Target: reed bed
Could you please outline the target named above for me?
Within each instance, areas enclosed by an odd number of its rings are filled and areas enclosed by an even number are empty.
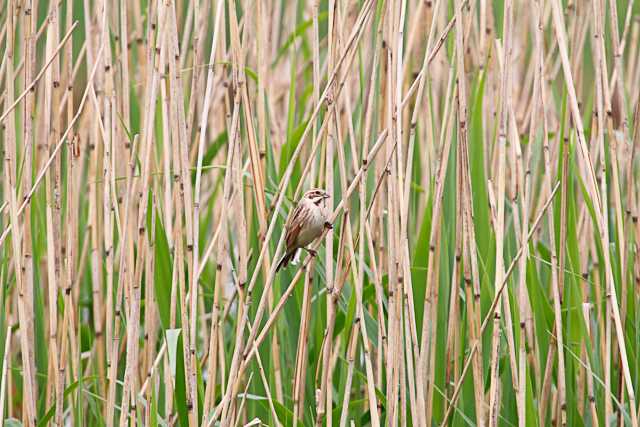
[[[0,215],[0,424],[7,426],[138,425],[179,426],[627,426],[638,427],[640,375],[640,206],[636,149],[640,144],[640,3],[626,0],[272,0],[1,0],[0,17],[0,141],[2,149]],[[283,252],[286,216],[307,188],[321,187],[330,194],[331,228],[289,267],[275,273]]]

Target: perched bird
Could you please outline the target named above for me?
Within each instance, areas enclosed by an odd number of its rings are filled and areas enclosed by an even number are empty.
[[[311,189],[305,193],[288,217],[285,229],[286,253],[278,264],[276,271],[287,266],[289,262],[293,259],[300,248],[307,250],[310,254],[315,255],[315,252],[305,247],[323,234],[323,228],[333,228],[328,221],[329,215],[326,204],[326,200],[330,197],[326,191],[319,189]]]

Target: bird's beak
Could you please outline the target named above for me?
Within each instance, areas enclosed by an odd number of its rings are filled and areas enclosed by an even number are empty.
[[[330,198],[330,195],[327,193],[325,193],[323,197],[323,199],[327,199]]]

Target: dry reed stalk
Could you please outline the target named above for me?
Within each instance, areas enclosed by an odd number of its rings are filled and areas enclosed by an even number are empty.
[[[333,348],[333,328],[336,310],[334,294],[336,291],[334,283],[333,247],[334,231],[329,229],[325,236],[325,261],[327,326],[324,336],[322,354],[320,388],[316,390],[316,416],[315,425],[320,426],[327,411],[331,415],[333,407],[332,386],[329,382],[331,375],[330,360]],[[327,84],[326,90],[327,113],[327,128],[326,137],[323,142],[324,154],[324,174],[325,189],[332,199],[335,195],[334,188],[334,165],[332,160],[335,154],[336,127],[338,120],[336,108],[339,99],[337,96],[338,92],[335,87],[335,83]],[[327,48],[327,73],[337,74],[339,80],[338,52],[340,35],[336,28],[339,24],[337,16],[337,5],[336,0],[329,0],[328,11]],[[327,416],[326,421],[327,427],[332,426],[332,416]]]
[[[311,301],[312,275],[314,264],[313,259],[309,266],[309,270],[305,273],[301,316],[302,320],[298,337],[298,342],[297,346],[295,376],[293,381],[294,419],[295,424],[301,419],[304,412],[304,393],[307,365],[308,346],[307,343],[309,331],[309,326],[311,314]]]
[[[4,420],[5,400],[6,393],[7,387],[7,374],[9,365],[10,343],[11,343],[12,331],[11,327],[8,327],[7,329],[4,348],[5,350],[2,359],[2,366],[0,370],[0,420]]]
[[[551,269],[551,284],[554,294],[554,311],[556,318],[553,331],[554,331],[551,347],[547,357],[546,366],[543,383],[540,394],[540,398],[541,402],[539,412],[540,419],[546,419],[546,410],[549,394],[551,369],[553,365],[553,360],[557,350],[556,337],[558,333],[556,328],[558,323],[557,317],[559,313],[559,302],[555,302],[556,297],[559,299],[558,283],[561,273],[558,267],[558,260],[555,238],[555,232],[554,223],[552,215],[548,212],[548,220],[550,247]],[[543,153],[546,172],[544,182],[546,192],[550,192],[552,187],[551,178],[551,174],[552,168],[549,153],[550,152],[547,129],[547,123],[543,114]],[[546,103],[543,87],[541,92],[541,103],[543,111]],[[539,55],[538,62],[539,71],[543,68],[542,55]]]
[[[485,416],[484,377],[482,369],[482,346],[480,324],[480,287],[479,278],[480,274],[478,266],[476,240],[472,218],[471,189],[468,147],[466,143],[461,148],[461,176],[463,180],[462,190],[463,216],[463,264],[464,268],[463,277],[467,302],[467,315],[470,319],[469,332],[470,341],[478,350],[471,356],[473,367],[474,395],[476,407],[476,418],[478,425],[482,426],[486,423]],[[462,379],[459,373],[456,379],[456,383]]]
[[[126,339],[126,356],[120,417],[120,425],[127,424],[127,416],[132,424],[135,420],[136,398],[138,391],[138,365],[140,316],[142,271],[147,266],[146,259],[149,249],[148,239],[143,239],[138,248],[137,260],[135,264],[135,269],[132,275],[128,277],[129,281],[128,293]],[[133,212],[129,213],[130,198],[134,192],[141,194],[148,194],[148,190],[145,186],[148,181],[148,176],[137,182],[141,187],[134,186],[132,182],[136,166],[132,155],[129,165],[129,171],[127,177],[127,187],[125,207],[125,224],[134,219],[129,217]],[[139,144],[137,135],[133,142],[132,154],[137,155]],[[142,223],[137,224],[140,231],[146,222],[146,214]],[[126,224],[123,235],[128,237]],[[146,147],[142,147],[140,151],[144,153]],[[139,207],[143,204],[139,200]],[[146,165],[143,161],[143,170]],[[130,240],[132,248],[133,241]],[[128,411],[131,405],[131,412]],[[150,160],[146,159],[146,164]]]
[[[196,181],[194,191],[194,195],[193,218],[194,224],[198,223],[200,204],[201,181],[203,154],[204,140],[206,136],[206,122],[209,116],[209,110],[212,100],[212,89],[214,74],[213,66],[210,66],[207,75],[207,80],[199,128],[198,154],[196,168]],[[214,32],[212,35],[212,44],[209,61],[210,65],[214,61],[218,44],[218,36],[219,32],[222,2],[218,1],[216,8],[214,26]],[[193,262],[195,275],[192,279],[192,283],[198,283],[200,275],[198,256],[199,258],[199,236],[198,238],[199,227],[193,227],[194,235],[193,239],[194,243],[194,260]],[[210,406],[210,402],[213,384],[215,384],[215,373],[212,381],[208,382],[207,387],[203,413],[208,413]],[[214,355],[209,355],[209,372],[215,372],[214,366],[216,359],[214,350]],[[217,339],[216,328],[212,327],[209,339],[213,347],[216,340]],[[212,325],[217,324],[217,309],[212,314]],[[222,258],[221,250],[219,247],[218,258],[218,265],[221,266]],[[220,228],[226,221],[220,220]],[[220,287],[216,285],[216,292]],[[219,292],[216,293],[219,299]],[[220,268],[217,272],[221,273]]]
[[[399,291],[403,298],[402,314],[405,322],[400,322],[399,329],[405,333],[404,342],[408,349],[405,358],[400,355],[402,371],[401,376],[401,425],[406,425],[408,418],[405,410],[409,405],[412,418],[419,422],[422,416],[418,414],[416,385],[414,379],[416,375],[414,366],[417,362],[419,352],[413,295],[413,286],[410,265],[409,234],[409,184],[412,180],[413,162],[413,148],[409,145],[405,156],[404,149],[396,150],[398,161],[398,170],[400,178],[398,182],[396,195],[400,218],[399,231],[399,245],[400,257],[399,266],[401,271]],[[396,40],[397,50],[396,57],[397,63],[396,78],[395,111],[398,128],[398,141],[402,141],[409,125],[409,115],[402,116],[403,108],[404,70],[407,66],[403,60],[404,31],[407,8],[406,0],[402,2]],[[409,392],[408,403],[406,395],[407,387]],[[429,51],[425,49],[425,56]]]
[[[102,249],[104,245],[104,237],[101,231],[102,221],[106,215],[104,209],[101,210],[100,196],[101,190],[100,185],[93,179],[88,185],[89,212],[88,226],[91,232],[91,244],[90,255],[92,290],[92,305],[95,334],[95,350],[97,358],[97,369],[101,378],[98,389],[104,394],[106,390],[105,386],[106,370],[105,363],[107,346],[104,331],[105,326],[104,322],[105,316],[104,309],[103,286],[105,281],[102,272]],[[90,155],[88,173],[98,177],[100,173],[100,149],[94,145],[89,149]],[[97,124],[92,128],[93,138],[97,140]]]
[[[511,178],[509,182],[509,188],[506,189],[506,203],[512,204],[519,196],[518,194],[521,187],[517,182],[522,172],[522,168],[520,164],[521,157],[519,133],[517,126],[514,107],[510,106],[507,119],[510,121],[510,132],[508,136],[507,143]],[[518,356],[515,343],[514,332],[515,329],[512,314],[511,303],[509,298],[505,298],[505,313],[506,339],[509,352],[509,359],[511,370],[512,384],[517,394],[519,390],[517,358]],[[514,223],[517,224],[519,219],[517,212],[514,212]],[[521,406],[517,409],[520,411],[525,407]],[[498,58],[499,65],[501,55]]]
[[[535,107],[531,109],[530,132],[530,142],[535,138],[535,132],[538,114],[542,116],[540,120],[542,127],[543,155],[545,159],[545,170],[548,165],[548,157],[549,153],[548,142],[548,129],[545,96],[545,92],[546,88],[544,70],[543,33],[543,26],[544,12],[541,8],[540,2],[537,0],[534,3],[534,21],[532,24],[534,27],[534,42],[535,60],[532,65],[535,69],[534,86],[533,90]],[[530,322],[526,332],[531,334],[530,344],[537,350],[536,343],[534,339],[534,325],[532,320],[527,319]],[[534,377],[536,381],[540,381],[540,374],[539,363],[534,363]],[[537,361],[541,358],[536,354],[529,353],[529,358]],[[529,221],[529,217],[523,216],[523,224]],[[528,188],[531,192],[528,196],[532,197],[532,189]],[[532,213],[536,211],[535,206],[531,210]],[[548,184],[545,192],[549,191]]]
[[[631,211],[631,218],[633,223],[633,227],[635,230],[636,240],[639,235],[640,229],[638,225],[638,212],[636,191],[632,176],[633,176],[633,170],[632,163],[636,155],[637,147],[640,142],[640,103],[637,103],[635,108],[634,117],[634,122],[635,124],[633,129],[631,142],[632,146],[632,152],[630,158],[630,165],[628,169],[628,190],[630,194],[627,210]],[[636,272],[634,272],[634,280],[640,275]]]
[[[456,353],[460,322],[459,296],[457,290],[460,277],[464,277],[462,273],[462,245],[463,239],[456,239],[456,243],[453,269],[452,267],[449,301],[449,317],[446,341],[446,358],[449,360],[458,360],[458,355]],[[455,384],[459,376],[459,367],[457,363],[447,365],[445,377],[445,384]],[[456,206],[456,236],[463,236],[462,226],[463,222],[462,209],[462,202]],[[456,190],[458,194],[463,194],[462,188],[463,182],[461,175],[462,167],[456,171]],[[461,150],[459,149],[456,154],[458,163],[462,165],[461,158]]]
[[[31,218],[31,205],[27,204],[21,221],[22,229],[21,235],[20,270],[16,269],[16,273],[22,276],[19,288],[20,329],[22,360],[24,368],[23,379],[27,390],[25,394],[28,411],[25,420],[29,424],[35,423],[36,417],[36,403],[38,393],[35,372],[36,368],[34,350],[33,346],[35,341],[34,330],[34,289],[33,256]],[[30,84],[30,88],[24,88],[26,93],[22,109],[23,127],[22,132],[21,177],[16,196],[20,197],[22,191],[31,187],[34,158],[35,131],[34,126],[35,94],[35,86]],[[33,4],[30,0],[26,0],[23,5],[22,32],[21,49],[24,53],[24,82],[31,82],[34,78],[36,67],[36,48],[35,39],[37,8],[38,4]],[[14,256],[18,256],[17,251]]]
[[[531,320],[533,316],[530,298],[526,283],[527,261],[529,257],[529,249],[526,245],[519,263],[518,303],[519,309],[518,313],[519,321],[518,334],[519,338],[518,359],[518,382],[520,386],[517,391],[517,401],[519,416],[519,426],[524,427],[526,423],[526,402],[527,366],[527,357],[530,353],[532,344],[528,336],[528,329],[533,327]],[[525,244],[529,228],[529,220],[532,202],[531,145],[525,147],[524,160],[519,156],[519,171],[517,184],[521,192],[512,202],[515,220],[519,223],[519,245]],[[536,61],[529,66],[528,73],[533,74],[532,83],[532,95],[533,99],[529,124],[528,142],[535,141],[537,137],[538,114],[541,110],[541,68],[536,66]],[[534,20],[540,17],[540,11],[536,4],[534,15]],[[517,201],[520,206],[521,218],[518,214]],[[539,49],[538,42],[536,33],[536,48]]]
[[[510,88],[511,70],[510,66],[511,50],[512,12],[513,4],[508,0],[505,5],[503,26],[504,40],[503,63],[504,69],[501,77],[500,90],[500,116],[497,146],[497,157],[496,220],[494,226],[496,237],[496,259],[494,287],[496,293],[504,279],[504,214],[506,175],[506,148],[509,131]],[[497,425],[500,409],[500,402],[501,390],[499,382],[498,364],[502,312],[501,304],[499,302],[493,315],[493,336],[491,350],[491,371],[489,405],[489,416],[488,425],[493,426]],[[458,24],[458,33],[461,29],[461,24]],[[460,66],[461,59],[457,62]],[[459,58],[462,53],[458,53]],[[465,124],[461,124],[462,129]],[[457,37],[461,40],[462,36]],[[507,301],[503,298],[503,302]]]
[[[46,208],[47,234],[47,257],[48,297],[50,304],[57,299],[60,280],[60,260],[57,249],[59,249],[59,228],[60,218],[57,214],[55,221],[53,215],[54,205],[57,212],[60,204],[59,193],[60,167],[56,164],[52,175],[52,171],[48,169],[45,178],[45,190],[50,201]],[[53,389],[48,388],[46,400],[49,407],[55,400],[55,423],[61,426],[63,409],[63,378],[57,373],[60,369],[58,343],[58,311],[49,310],[49,344],[51,348],[48,373],[53,379]],[[60,98],[60,71],[59,62],[56,60],[52,67],[47,69],[45,80],[45,94],[47,113],[45,113],[45,122],[43,126],[48,137],[47,152],[51,149],[59,138],[59,133],[61,126],[61,116],[51,114],[54,108],[61,109]],[[52,50],[54,44],[58,42],[59,33],[58,24],[58,10],[54,7],[51,11],[51,25],[48,30],[47,45],[47,56],[54,57]],[[55,185],[58,192],[52,194],[52,189]],[[53,121],[47,118],[54,116]],[[57,225],[54,229],[54,220]]]
[[[196,426],[198,417],[196,381],[196,358],[195,323],[197,318],[196,293],[196,284],[192,283],[190,288],[191,300],[189,306],[186,299],[185,277],[182,273],[184,266],[182,258],[186,258],[187,277],[193,277],[193,220],[187,209],[192,205],[192,189],[190,184],[188,152],[187,129],[185,110],[183,102],[184,97],[182,79],[179,64],[179,50],[177,30],[177,21],[175,7],[170,3],[165,5],[168,9],[167,23],[169,52],[167,59],[169,65],[172,129],[171,129],[177,163],[177,182],[178,196],[176,200],[176,213],[176,228],[181,229],[182,225],[182,212],[185,212],[184,223],[185,249],[181,238],[176,244],[177,253],[176,260],[179,275],[178,280],[179,284],[183,337],[183,346],[185,365],[185,376],[187,380],[187,404],[189,423],[191,427]],[[139,224],[143,224],[146,209],[140,208]]]
[[[463,275],[465,287],[467,291],[467,310],[470,320],[470,339],[476,346],[480,345],[481,332],[478,330],[480,321],[478,270],[476,255],[476,241],[472,225],[471,185],[468,157],[468,127],[469,119],[464,56],[465,50],[464,45],[462,16],[463,10],[463,3],[459,1],[456,5],[456,94],[458,121],[459,125],[458,132],[458,155],[460,167],[459,179],[462,198],[460,202],[462,205],[460,221],[462,221],[464,261],[464,271]],[[483,376],[480,361],[481,350],[473,358],[473,370],[476,408],[476,418],[479,425],[484,425],[485,421],[483,389]],[[459,378],[458,372],[455,379]],[[473,282],[473,290],[470,288]]]
[[[362,336],[363,344],[363,353],[365,364],[367,383],[367,400],[372,416],[372,425],[377,427],[380,423],[378,409],[377,398],[375,394],[375,385],[373,365],[371,360],[371,356],[374,350],[370,342],[364,319],[364,307],[362,299],[364,272],[364,250],[365,238],[361,236],[367,236],[369,244],[370,256],[373,252],[372,249],[373,243],[371,237],[370,229],[363,207],[366,206],[365,185],[365,180],[361,178],[359,187],[361,212],[360,215],[360,227],[358,236],[360,236],[358,248],[360,261],[358,268],[356,286],[356,304],[360,321],[357,327]],[[381,309],[382,293],[380,281],[375,280],[376,288],[376,294],[378,305],[381,333],[386,337],[386,330],[384,326]],[[363,174],[366,174],[369,167],[369,159],[363,155],[368,151],[368,145],[369,135],[365,133],[365,139],[363,143],[362,160],[361,159]],[[370,119],[372,110],[370,107],[367,111],[367,119]],[[370,126],[366,126],[366,132],[370,132]]]
[[[592,418],[596,427],[599,425],[596,407],[595,403],[596,399],[595,397],[594,378],[594,373],[591,366],[590,361],[588,356],[585,357],[585,362],[587,374],[587,380],[588,400]],[[590,323],[591,325],[590,316],[590,311],[591,307],[587,304],[583,304],[583,316],[584,316],[587,333],[590,339],[592,337],[591,332]]]
[[[352,331],[347,352],[348,367],[348,371],[345,386],[345,390],[340,418],[340,427],[345,427],[348,415],[349,395],[350,395],[349,391],[352,385],[354,364],[355,364],[355,355],[357,347],[357,340],[359,329],[357,323]]]
[[[596,68],[598,72],[595,83],[596,104],[594,125],[597,131],[594,136],[597,153],[599,156],[599,167],[598,172],[600,180],[604,179],[606,181],[605,175],[606,161],[604,157],[605,149],[604,139],[605,123],[605,108],[606,103],[603,98],[605,97],[601,70],[602,64],[600,57],[603,53],[602,45],[599,40],[603,35],[602,23],[598,14],[594,18],[594,25],[593,36],[596,47],[594,54],[594,60]],[[605,344],[603,353],[606,365],[604,371],[606,392],[605,401],[605,416],[613,417],[613,407],[611,401],[612,385],[611,362],[612,355],[611,344],[611,315],[610,300],[608,297],[606,302],[605,338]],[[598,2],[595,2],[593,6],[594,13],[600,13]],[[606,204],[608,194],[602,194],[604,204]],[[601,182],[601,190],[605,184]]]
[[[247,219],[244,214],[244,194],[236,191],[234,194],[234,211],[239,212],[235,217],[235,234],[238,236],[237,261],[238,266],[237,281],[239,288],[242,289],[247,280],[247,266],[249,256],[247,246],[248,237],[247,232]],[[234,187],[238,189],[243,187],[242,183],[241,150],[240,144],[236,144],[236,152],[234,156],[235,166],[231,171],[236,173],[234,177],[235,182]],[[268,383],[264,382],[263,386],[267,389],[267,393],[270,397]],[[273,402],[270,406],[273,407]]]
[[[390,235],[386,247],[386,256],[382,261],[386,266],[388,273],[388,294],[387,346],[384,350],[386,382],[385,394],[388,400],[387,421],[388,425],[397,425],[398,385],[398,361],[396,349],[399,345],[399,322],[400,298],[398,294],[397,253],[397,242],[395,238],[397,215],[393,200],[397,176],[396,158],[393,154],[393,149],[399,142],[397,138],[397,117],[394,113],[394,74],[396,70],[394,53],[397,47],[394,43],[398,8],[396,1],[390,1],[385,5],[387,17],[383,28],[386,45],[383,49],[385,57],[383,64],[386,73],[380,77],[386,82],[382,91],[381,112],[382,122],[389,130],[390,138],[387,139],[385,146],[385,157],[392,160],[388,163],[381,165],[388,176],[385,182],[386,186],[385,191],[386,200],[382,199],[380,203],[386,205],[386,223],[380,225],[380,232]]]
[[[422,336],[418,366],[418,373],[422,378],[422,388],[417,381],[419,393],[427,385],[426,396],[422,398],[425,402],[425,418],[430,420],[433,395],[433,380],[427,380],[433,377],[435,352],[434,350],[435,334],[433,326],[433,308],[436,304],[433,290],[439,286],[438,278],[440,265],[437,254],[440,247],[440,221],[442,213],[442,205],[444,193],[444,184],[447,171],[449,154],[451,146],[451,135],[453,128],[453,98],[449,97],[450,101],[445,106],[444,115],[446,124],[441,128],[440,141],[441,152],[438,161],[438,172],[435,179],[434,203],[432,211],[432,226],[429,238],[429,255],[425,296],[425,305],[429,308],[424,311],[429,314],[423,317]],[[454,88],[454,74],[452,69],[448,76],[447,94],[452,94],[457,88],[457,84]]]
[[[635,107],[633,117],[633,121],[634,125],[631,131],[630,140],[631,145],[628,157],[627,172],[626,180],[627,194],[626,209],[628,226],[633,230],[637,230],[637,199],[635,192],[634,173],[633,163],[636,157],[636,139],[638,135],[640,116],[640,102]],[[634,282],[638,276],[637,271],[632,271]],[[634,233],[637,242],[637,231]],[[638,270],[634,266],[634,270]],[[630,219],[631,224],[628,223]]]
[[[406,203],[403,199],[405,187],[404,179],[409,179],[403,175],[405,170],[410,170],[410,163],[409,159],[405,168],[404,146],[404,128],[408,127],[408,115],[403,116],[403,105],[404,73],[403,50],[405,41],[404,31],[407,7],[407,0],[402,0],[399,5],[397,21],[394,31],[393,45],[393,53],[395,62],[393,107],[394,111],[396,140],[400,148],[395,150],[397,179],[395,183],[394,204],[397,209],[397,219],[395,225],[397,232],[394,236],[398,254],[396,261],[398,270],[398,284],[397,289],[399,306],[397,328],[399,333],[398,342],[401,346],[405,340],[403,334],[405,324],[403,316],[409,325],[416,325],[413,316],[408,314],[414,312],[413,301],[409,296],[413,292],[411,283],[409,266],[407,258],[408,252],[407,217],[408,213],[405,209]],[[399,367],[398,373],[400,385],[400,406],[401,410],[399,420],[402,426],[406,424],[406,408],[408,404],[406,396],[407,385],[405,383],[406,375],[414,375],[409,369],[405,358],[400,352],[397,356]],[[409,385],[409,399],[415,402],[414,387]],[[406,331],[407,341],[412,342],[411,326]],[[415,412],[415,404],[412,404],[413,409]],[[413,358],[409,352],[408,357]]]
[[[369,142],[373,131],[372,120],[374,112],[374,94],[381,48],[384,40],[381,36],[381,26],[375,33],[374,54],[371,65],[373,73],[367,89],[368,96],[364,114],[364,130],[362,140],[362,147],[360,156],[363,174],[367,174],[370,164],[365,154],[369,151]],[[366,204],[365,180],[360,180],[359,192],[360,215],[359,222],[359,236],[364,236],[366,230],[366,239],[361,237],[358,246],[358,255],[359,259],[356,283],[356,304],[359,312],[358,316],[362,316],[362,289],[364,277],[365,252],[364,247],[366,241],[371,258],[375,260],[375,251],[371,231],[370,222],[368,222],[363,208]],[[380,388],[382,372],[380,360],[377,364],[376,369],[378,380],[374,380],[374,367],[371,359],[374,351],[368,339],[366,328],[361,318],[361,324],[356,326],[362,334],[363,342],[363,348],[367,378],[367,402],[372,418],[372,425],[376,426],[380,423],[379,419],[377,399],[374,391],[376,387]],[[386,329],[384,323],[384,316],[382,312],[383,302],[382,304],[383,293],[376,266],[373,266],[376,299],[378,316],[378,333],[380,341],[386,339]],[[341,427],[345,418],[341,414]],[[382,349],[376,353],[381,357]],[[384,21],[384,15],[379,25]]]
[[[157,342],[158,331],[156,307],[157,303],[156,296],[153,286],[154,270],[155,267],[152,256],[147,256],[145,266],[145,293],[144,298],[145,304],[144,309],[143,320],[145,327],[143,352],[144,350],[144,362],[139,370],[144,375],[145,381],[141,386],[137,396],[132,394],[132,400],[145,397],[145,423],[150,424],[152,393],[151,388],[145,393],[144,385],[151,377],[152,381],[155,378],[153,360],[155,352],[155,346],[150,344]],[[154,250],[155,241],[157,237],[155,231],[156,227],[157,215],[156,203],[154,197],[154,209],[152,210],[151,227],[151,232],[148,238],[148,253],[152,254]],[[162,353],[161,349],[158,354]]]
[[[180,55],[180,69],[184,70],[185,63],[188,53],[191,52],[192,63],[191,74],[191,84],[189,90],[189,100],[186,119],[186,128],[187,135],[193,135],[193,141],[199,140],[199,135],[207,130],[196,126],[195,120],[197,115],[199,96],[204,90],[204,77],[200,65],[204,60],[203,54],[205,39],[204,35],[208,29],[208,20],[206,20],[209,10],[209,2],[205,2],[202,6],[199,1],[188,4],[188,14],[193,10],[193,17],[189,16],[186,20],[185,27],[183,30]],[[197,145],[194,142],[191,146],[191,154],[190,159],[192,164],[194,151]],[[187,42],[192,32],[191,26],[196,26],[191,43]],[[214,64],[210,60],[207,64]],[[189,77],[185,75],[185,80]]]
[[[558,361],[558,386],[557,384],[560,413],[560,417],[556,419],[556,423],[563,426],[567,424],[566,403],[566,386],[565,347],[562,326],[562,311],[565,282],[565,276],[566,250],[560,248],[558,255],[558,267],[557,279],[555,283],[552,280],[552,293],[554,301],[555,327],[555,334],[554,341],[557,347]],[[564,242],[567,235],[567,197],[568,187],[567,174],[569,150],[568,144],[569,138],[564,135],[562,143],[558,142],[558,146],[562,154],[561,179],[560,222],[559,227],[560,231],[559,236],[559,241]],[[553,226],[553,221],[549,221],[550,233],[556,231]]]
[[[12,230],[12,239],[14,255],[13,263],[16,274],[16,283],[19,295],[18,305],[20,328],[20,339],[21,357],[24,367],[25,385],[24,389],[23,418],[29,423],[35,423],[35,399],[33,385],[29,380],[31,376],[31,365],[28,360],[29,347],[28,342],[26,320],[24,313],[23,290],[23,280],[18,257],[22,253],[21,242],[21,236],[18,224],[16,168],[17,162],[15,147],[16,133],[13,109],[11,107],[0,119],[8,116],[8,123],[3,123],[3,128],[6,132],[5,137],[4,164],[5,186],[10,202],[10,212],[11,222],[16,225]],[[14,37],[14,30],[15,26],[12,3],[9,4],[6,23],[7,33],[7,50],[9,64],[6,68],[5,80],[7,87],[7,92],[5,105],[9,105],[14,95],[13,55],[15,42]],[[6,363],[3,357],[3,373]]]
[[[230,205],[232,176],[231,176],[233,156],[235,155],[236,150],[235,146],[238,142],[238,126],[239,114],[240,92],[236,91],[234,99],[233,117],[231,123],[231,127],[232,133],[230,137],[231,144],[227,152],[227,167],[224,182],[223,199],[225,204],[223,207],[223,212],[227,211],[226,207]],[[230,398],[224,406],[221,416],[223,421],[223,425],[227,425],[228,421],[227,414],[230,419],[234,419],[235,407],[235,398]],[[234,350],[234,354],[243,352],[243,344],[242,339],[244,326],[242,322],[238,322],[236,332],[236,342]],[[246,294],[238,287],[239,295],[239,300],[238,319],[245,319],[247,315],[247,311],[245,305]],[[223,275],[224,271],[221,267],[221,263],[225,252],[220,249],[218,263],[218,268],[216,278],[222,286]],[[230,244],[223,239],[220,240],[220,248],[224,248],[225,242],[228,246]],[[223,223],[222,236],[227,234],[226,232],[228,225]],[[225,217],[220,220],[225,222]],[[220,279],[217,278],[220,274]]]
[[[62,333],[63,340],[61,361],[64,362],[65,351],[64,347],[64,340],[67,334],[70,346],[69,353],[70,364],[66,371],[68,382],[72,383],[82,375],[80,348],[80,319],[81,313],[76,308],[80,299],[80,288],[78,284],[81,277],[81,272],[78,268],[77,263],[82,260],[79,235],[80,231],[80,212],[81,176],[83,167],[79,159],[83,150],[81,146],[82,130],[74,131],[72,126],[72,132],[67,142],[67,182],[66,186],[67,198],[66,212],[62,219],[61,246],[63,270],[61,286],[66,312],[63,316]],[[71,402],[77,404],[80,400],[81,394],[77,391],[72,397]],[[73,108],[73,101],[69,98],[67,106],[68,110]],[[68,332],[65,329],[65,322],[64,317],[68,317]],[[73,421],[75,414],[70,417]],[[69,111],[66,116],[69,120]]]

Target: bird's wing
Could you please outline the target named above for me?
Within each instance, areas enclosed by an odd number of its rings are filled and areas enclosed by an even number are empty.
[[[292,249],[295,245],[298,236],[301,229],[305,223],[308,219],[309,210],[305,208],[304,201],[300,201],[290,215],[285,226],[285,239],[287,246],[288,250]]]

